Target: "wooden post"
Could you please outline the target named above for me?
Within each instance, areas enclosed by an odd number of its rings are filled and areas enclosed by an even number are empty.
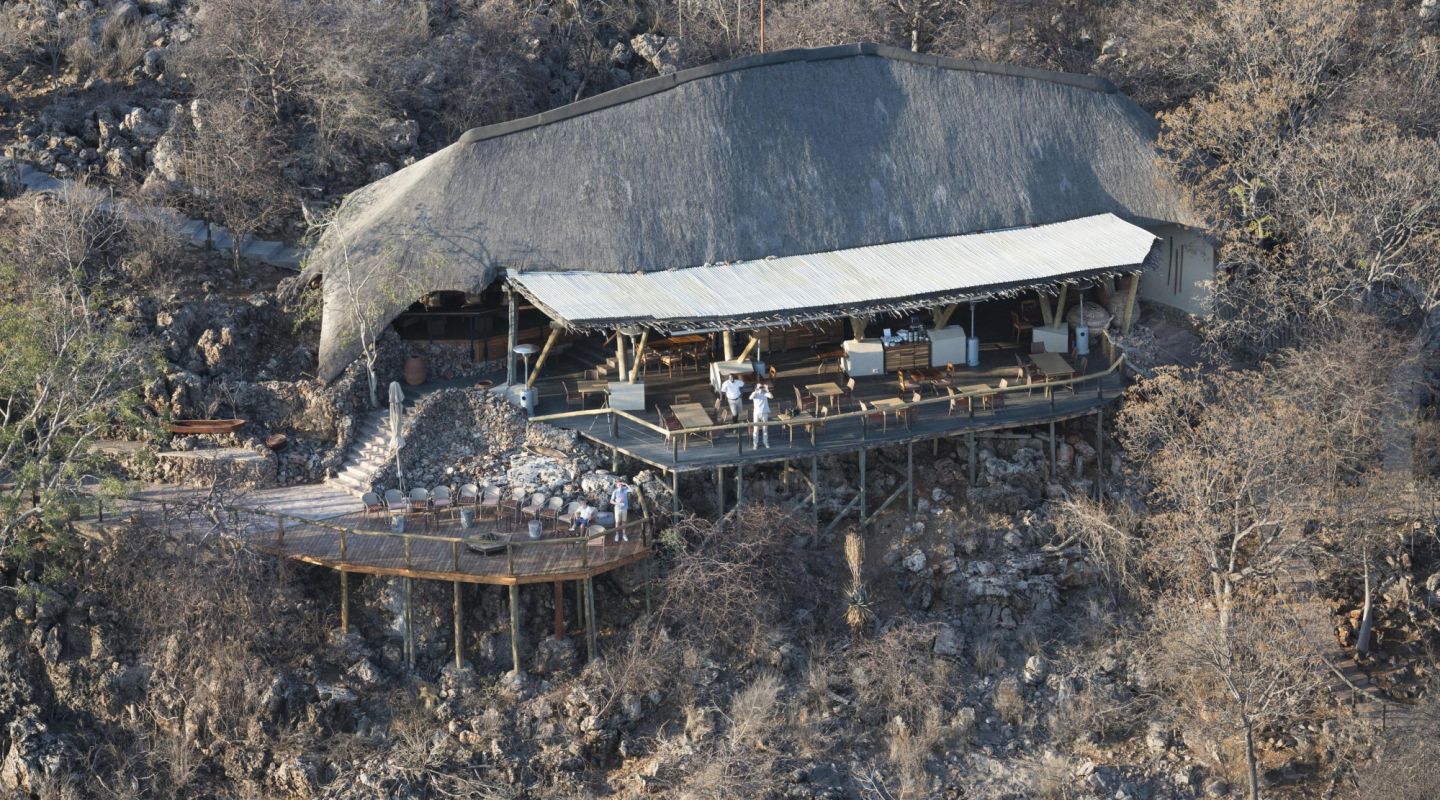
[[[759,342],[759,339],[757,335],[752,334],[746,345],[738,357],[738,360],[744,361],[755,348]]]
[[[348,634],[349,622],[349,597],[348,572],[340,571],[340,586],[341,590],[340,601],[340,631],[343,636]]]
[[[1126,295],[1121,328],[1123,334],[1129,334],[1133,323],[1134,311],[1141,275],[1137,273],[1131,276],[1126,291]]]
[[[678,471],[671,471],[672,505],[672,510],[671,525],[673,526],[677,524],[680,511]]]
[[[462,583],[455,580],[452,584],[453,593],[452,608],[455,666],[457,670],[463,668],[463,627],[462,604]]]
[[[410,667],[414,667],[416,658],[413,628],[412,599],[412,579],[406,576],[403,583],[404,590],[403,609],[404,644],[403,648],[406,662]]]
[[[977,463],[976,440],[976,435],[972,432],[967,434],[968,457],[969,479],[969,486],[974,487],[977,481]]]
[[[553,346],[560,335],[560,331],[558,327],[552,325],[550,332],[533,369],[530,370],[525,386],[527,390],[533,386],[541,369],[546,362]]]
[[[518,312],[515,295],[510,286],[506,285],[504,291],[507,301],[507,320],[508,324],[506,362],[507,376],[507,385],[513,386],[516,381],[516,355],[514,351],[518,338]]]
[[[742,464],[736,466],[736,475],[737,487],[735,505],[738,522],[738,517],[742,510],[743,506],[744,474],[744,468]]]
[[[519,591],[518,584],[513,583],[509,584],[509,609],[511,641],[512,672],[517,678],[520,674],[520,646],[519,642],[520,632],[519,597]]]
[[[1096,462],[1095,485],[1095,500],[1103,500],[1103,476],[1104,472],[1103,461],[1104,456],[1103,445],[1103,411],[1097,410],[1095,415],[1096,419]]]
[[[1049,426],[1050,471],[1050,476],[1052,480],[1056,478],[1058,474],[1056,428],[1055,421],[1050,421]]]
[[[587,653],[588,659],[593,660],[596,655],[596,608],[592,578],[585,578],[585,586],[587,602],[589,613],[587,617]]]
[[[812,511],[812,519],[816,530],[812,536],[812,545],[818,547],[819,543],[818,512],[818,458],[812,457],[810,461],[811,485],[810,500]]]
[[[611,473],[619,473],[619,460],[618,449],[613,446],[611,448]]]
[[[1061,327],[1064,323],[1064,317],[1065,305],[1067,300],[1068,284],[1062,284],[1060,289],[1056,307],[1053,317],[1053,325]]]
[[[907,512],[910,519],[913,523],[915,512],[914,458],[913,447],[913,440],[907,443]]]
[[[584,600],[583,585],[583,581],[577,580],[575,583],[575,601],[577,612],[577,621],[579,628],[583,630],[586,624],[586,609]]]
[[[617,327],[615,335],[616,349],[617,379],[623,381],[628,374],[627,369],[627,363],[625,345],[625,337]]]
[[[1051,310],[1050,301],[1048,296],[1044,290],[1037,290],[1037,295],[1042,315],[1042,321],[1045,326],[1049,326],[1053,324],[1054,315]]]
[[[947,305],[942,308],[937,307],[933,313],[933,328],[937,331],[948,326],[950,320],[960,304],[956,303]]]
[[[724,360],[729,361],[734,360],[734,344],[733,333],[728,330],[722,331],[722,340]]]
[[[644,362],[643,355],[648,344],[649,328],[643,328],[639,344],[633,356],[633,362],[629,382],[633,384],[637,382],[640,375],[642,366]]]
[[[556,640],[564,638],[565,634],[564,592],[562,582],[556,581],[553,586],[553,631]]]
[[[724,466],[716,466],[716,472],[717,494],[717,519],[724,516],[725,511]]]
[[[868,527],[867,510],[867,493],[866,450],[862,447],[859,451],[859,501],[860,519],[862,526],[862,535]]]

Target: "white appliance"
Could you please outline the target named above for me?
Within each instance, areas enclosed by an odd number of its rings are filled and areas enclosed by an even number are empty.
[[[1073,325],[1076,354],[1083,356],[1089,354],[1089,326],[1081,324],[1081,325]]]

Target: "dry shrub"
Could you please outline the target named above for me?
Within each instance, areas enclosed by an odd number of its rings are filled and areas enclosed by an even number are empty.
[[[1048,720],[1053,741],[1067,743],[1094,735],[1104,742],[1127,738],[1137,731],[1141,719],[1150,705],[1142,699],[1119,700],[1114,696],[1114,684],[1088,679],[1072,692],[1068,688],[1063,690],[1055,712]]]
[[[748,506],[737,522],[722,527],[696,519],[684,520],[677,526],[688,547],[676,555],[663,582],[663,600],[657,616],[676,634],[674,638],[695,644],[702,651],[753,658],[765,649],[792,608],[811,605],[820,588],[805,567],[804,554],[789,547],[793,538],[809,532],[805,524],[775,507]]]
[[[941,707],[951,682],[951,664],[948,659],[932,656],[931,647],[936,634],[936,626],[903,620],[878,636],[859,642],[850,653],[849,664],[852,683],[862,716],[877,721],[899,718],[912,730],[920,729],[930,714]]]
[[[1072,766],[1067,758],[1053,751],[1048,751],[1023,761],[1019,774],[1027,790],[1026,796],[1038,800],[1067,800],[1080,794],[1071,788],[1074,783]]]
[[[977,638],[972,651],[972,657],[977,671],[988,674],[993,674],[1005,668],[1006,661],[1001,651],[999,637],[991,632]]]
[[[777,723],[786,710],[779,702],[782,686],[780,678],[775,673],[765,672],[732,697],[730,705],[730,724],[729,737],[732,745],[738,747],[760,746],[771,737]]]
[[[916,800],[933,796],[935,785],[934,777],[927,768],[927,764],[943,737],[943,729],[938,708],[929,710],[918,729],[914,729],[898,720],[892,724],[892,730],[889,742],[888,757],[897,780],[898,788],[896,795],[898,800]]]
[[[1005,678],[998,682],[994,689],[992,701],[996,711],[1004,721],[1018,727],[1024,723],[1029,709],[1018,680],[1012,676]]]

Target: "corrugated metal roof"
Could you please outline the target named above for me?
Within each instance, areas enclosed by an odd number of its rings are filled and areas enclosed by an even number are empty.
[[[512,283],[556,319],[576,327],[594,327],[628,321],[659,323],[660,327],[723,320],[750,323],[799,321],[875,309],[909,307],[1003,294],[1027,287],[1141,268],[1158,237],[1109,213],[1041,226],[893,243],[802,255],[644,273],[536,272],[512,274]]]

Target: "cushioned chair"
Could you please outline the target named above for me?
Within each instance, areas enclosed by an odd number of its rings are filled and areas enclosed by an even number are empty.
[[[409,502],[410,510],[415,511],[426,511],[430,509],[431,499],[431,494],[429,490],[421,487],[416,487],[409,492]]]
[[[379,495],[372,491],[364,493],[362,497],[362,502],[364,506],[365,514],[379,514],[385,511],[386,507]]]
[[[450,507],[453,503],[453,499],[449,487],[441,486],[431,490],[431,504],[433,509],[438,510]]]
[[[385,504],[388,510],[392,512],[404,512],[407,508],[406,496],[398,490],[394,489],[390,489],[385,492],[384,499]]]
[[[498,488],[491,486],[487,486],[482,492],[479,505],[482,518],[488,509],[493,515],[498,520],[502,499],[502,495]]]
[[[462,508],[478,506],[480,495],[480,491],[477,485],[470,483],[460,487],[456,501],[456,505]]]

